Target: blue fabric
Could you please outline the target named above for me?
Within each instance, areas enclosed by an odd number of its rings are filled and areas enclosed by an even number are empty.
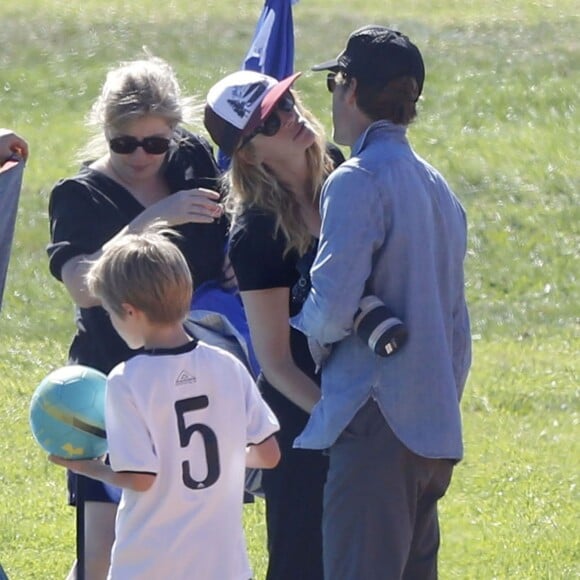
[[[258,376],[260,369],[258,362],[251,343],[249,327],[246,318],[239,292],[236,288],[228,289],[221,287],[218,282],[209,281],[197,288],[194,294],[191,305],[191,310],[200,310],[220,313],[229,321],[242,336],[245,340],[248,351],[249,363],[254,376]]]
[[[322,344],[333,344],[333,351],[322,370],[322,398],[314,408],[307,427],[295,443],[298,447],[321,449],[330,447],[369,398],[374,398],[397,437],[413,452],[424,457],[461,459],[463,452],[459,403],[471,361],[471,342],[469,320],[465,299],[463,262],[466,254],[467,230],[465,212],[441,175],[413,151],[407,139],[405,127],[380,120],[370,125],[353,146],[351,158],[334,171],[324,185],[321,198],[322,227],[317,256],[311,270],[312,289],[300,313],[291,320],[294,327]],[[366,287],[383,301],[407,326],[410,338],[399,353],[387,358],[376,356],[352,330],[352,321]]]
[[[292,6],[291,0],[266,0],[264,7],[258,21],[252,42],[243,63],[243,69],[265,73],[280,80],[292,74],[294,65],[294,40]]]
[[[122,489],[109,484],[103,482],[103,486],[107,494],[111,500],[111,503],[120,503],[121,498],[122,494]]]
[[[299,0],[266,0],[258,20],[251,44],[242,65],[242,69],[260,72],[280,80],[291,75],[294,70],[294,33],[292,7]],[[218,165],[224,172],[229,167],[230,158],[219,149],[218,154]]]
[[[9,262],[17,212],[24,168],[24,162],[18,162],[8,161],[4,166],[0,167],[0,310],[2,305],[2,301]]]

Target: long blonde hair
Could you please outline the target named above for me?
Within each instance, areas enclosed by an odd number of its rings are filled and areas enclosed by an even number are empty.
[[[223,178],[227,193],[225,201],[226,209],[232,218],[232,223],[246,209],[254,207],[262,209],[273,214],[276,220],[275,235],[281,230],[286,240],[284,255],[294,249],[302,256],[311,246],[312,237],[301,215],[299,203],[287,184],[283,183],[266,165],[256,161],[254,146],[251,141],[246,146],[235,151],[232,157],[230,168]],[[297,109],[315,130],[316,136],[314,143],[306,150],[306,158],[309,175],[308,190],[311,204],[317,205],[323,182],[334,168],[332,159],[327,153],[323,127],[319,122],[302,104],[293,90]]]

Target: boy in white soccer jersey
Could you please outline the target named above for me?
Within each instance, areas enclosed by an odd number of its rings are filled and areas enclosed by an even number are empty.
[[[116,367],[108,376],[106,403],[106,424],[111,466],[99,460],[67,460],[50,455],[50,460],[74,471],[123,488],[123,495],[118,512],[109,579],[150,579],[247,580],[251,577],[242,524],[245,467],[273,468],[281,456],[274,433],[280,428],[275,416],[263,400],[245,366],[229,353],[197,341],[186,333],[182,325],[191,303],[192,281],[185,258],[163,232],[151,230],[137,235],[130,234],[107,246],[88,274],[89,291],[100,299],[118,333],[133,348],[144,347],[142,353]]]

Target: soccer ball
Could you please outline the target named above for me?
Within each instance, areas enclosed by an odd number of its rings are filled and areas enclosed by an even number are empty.
[[[52,454],[69,459],[79,459],[96,458],[106,453],[107,449],[104,414],[106,377],[102,372],[79,364],[60,368],[47,375],[38,386],[31,400],[29,417],[31,429],[35,439],[44,450]]]

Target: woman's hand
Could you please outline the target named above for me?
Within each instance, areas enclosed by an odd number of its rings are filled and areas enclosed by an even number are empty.
[[[135,219],[132,225],[141,228],[145,227],[151,223],[157,221],[165,222],[169,227],[189,223],[211,223],[223,215],[223,207],[219,204],[220,194],[214,191],[202,188],[188,190],[183,190],[170,195],[150,206]]]
[[[10,130],[0,128],[0,165],[15,155],[25,160],[28,156],[28,144],[24,139]]]
[[[183,190],[170,195],[147,208],[141,213],[127,226],[119,232],[100,249],[89,255],[84,254],[72,258],[63,265],[62,272],[62,279],[69,293],[76,304],[84,309],[101,304],[98,299],[89,294],[86,284],[86,275],[93,261],[99,258],[109,243],[128,233],[139,233],[155,222],[160,222],[169,227],[187,223],[211,223],[223,215],[223,207],[219,204],[220,194],[208,189],[199,188],[190,190]]]

